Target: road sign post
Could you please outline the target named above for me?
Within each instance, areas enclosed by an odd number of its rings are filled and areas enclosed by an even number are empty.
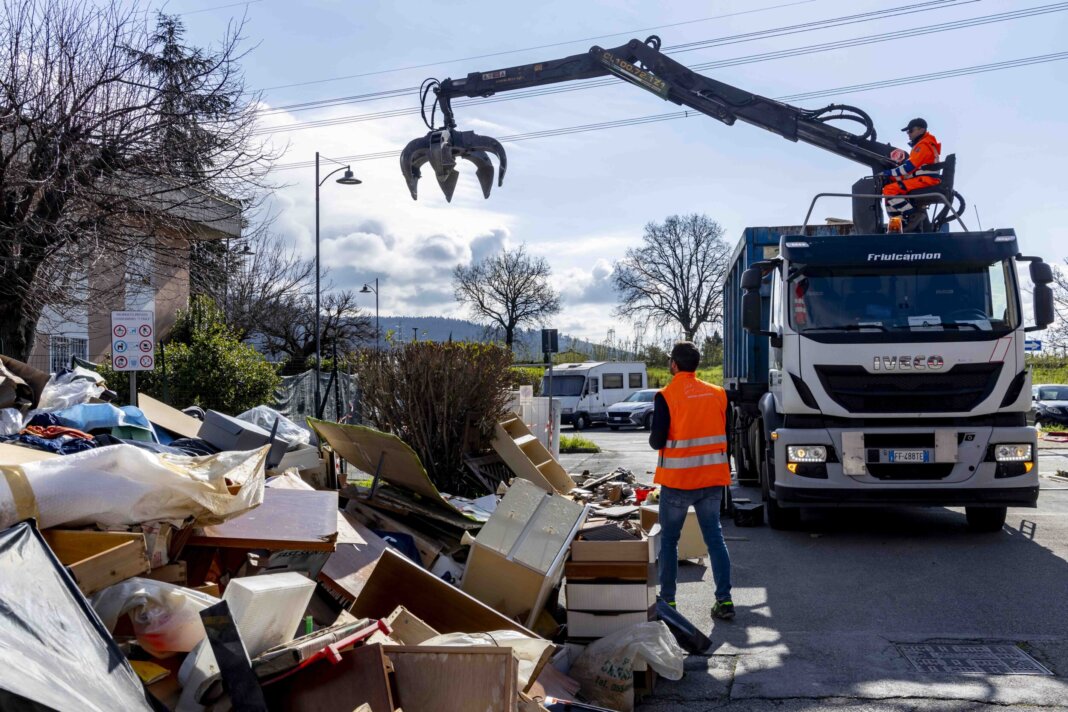
[[[130,373],[130,405],[137,405],[137,395],[136,372],[141,371],[150,371],[154,369],[155,359],[155,345],[154,312],[149,310],[125,310],[112,312],[112,367],[117,371],[124,371]]]
[[[543,353],[548,367],[548,380],[549,414],[548,443],[550,452],[553,452],[553,443],[555,438],[556,420],[552,385],[553,375],[553,365],[552,354],[557,353],[559,349],[558,344],[558,331],[554,329],[541,329]]]

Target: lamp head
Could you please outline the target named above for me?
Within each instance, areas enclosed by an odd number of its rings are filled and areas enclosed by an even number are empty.
[[[371,293],[374,291],[370,288],[369,284],[365,284],[361,290],[360,289],[360,293],[366,294]]]
[[[349,168],[346,169],[342,177],[337,179],[336,182],[343,185],[358,185],[362,183],[361,179],[357,179]]]

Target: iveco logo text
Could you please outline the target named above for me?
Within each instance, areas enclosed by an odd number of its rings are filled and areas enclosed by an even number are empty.
[[[942,258],[942,253],[869,253],[867,257],[867,261],[908,261],[937,260]]]
[[[875,356],[873,362],[873,370],[937,370],[943,368],[944,360],[942,356],[938,355],[927,356],[921,355],[914,356],[901,355],[897,356]]]

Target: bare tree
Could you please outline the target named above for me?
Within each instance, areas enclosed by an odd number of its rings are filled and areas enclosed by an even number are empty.
[[[1046,350],[1051,354],[1056,349],[1064,350],[1068,345],[1068,258],[1065,258],[1065,265],[1054,267],[1054,281],[1052,285],[1056,318],[1056,322],[1046,330],[1044,336]]]
[[[487,257],[468,266],[458,265],[454,271],[454,289],[456,299],[470,308],[475,317],[499,326],[503,330],[506,347],[512,348],[517,327],[526,324],[540,323],[543,319],[560,311],[559,294],[548,284],[551,271],[546,259],[529,256],[523,247],[513,250],[507,250]]]
[[[722,318],[722,284],[731,249],[723,239],[724,229],[705,215],[692,214],[683,216],[670,216],[661,224],[651,222],[645,226],[642,246],[627,250],[626,257],[616,264],[612,279],[621,301],[615,312],[620,316],[662,327],[673,323],[679,325],[687,340],[693,340],[703,325],[718,323]]]
[[[311,295],[305,294],[286,294],[276,301],[263,315],[253,331],[255,335],[262,336],[267,353],[283,355],[292,362],[302,364],[315,353],[314,301]],[[356,349],[362,344],[374,339],[374,328],[370,318],[358,310],[356,294],[348,290],[330,292],[322,296],[321,329],[321,350],[324,358],[329,357],[336,348],[338,354],[347,354]]]
[[[130,272],[188,263],[189,242],[214,223],[232,225],[256,205],[270,156],[253,138],[256,98],[245,91],[239,65],[241,23],[230,25],[220,43],[207,52],[181,46],[181,27],[176,21],[149,17],[143,6],[121,0],[4,0],[0,14],[0,350],[20,358],[28,356],[42,310],[83,303],[89,276],[105,269],[117,273],[113,283],[122,289]]]

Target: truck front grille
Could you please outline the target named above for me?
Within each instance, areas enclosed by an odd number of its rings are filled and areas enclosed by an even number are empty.
[[[816,366],[815,370],[824,389],[835,402],[851,413],[964,412],[972,410],[993,391],[1003,364],[996,363],[959,364],[944,372],[906,373],[901,372],[876,374],[869,373],[862,366]]]

